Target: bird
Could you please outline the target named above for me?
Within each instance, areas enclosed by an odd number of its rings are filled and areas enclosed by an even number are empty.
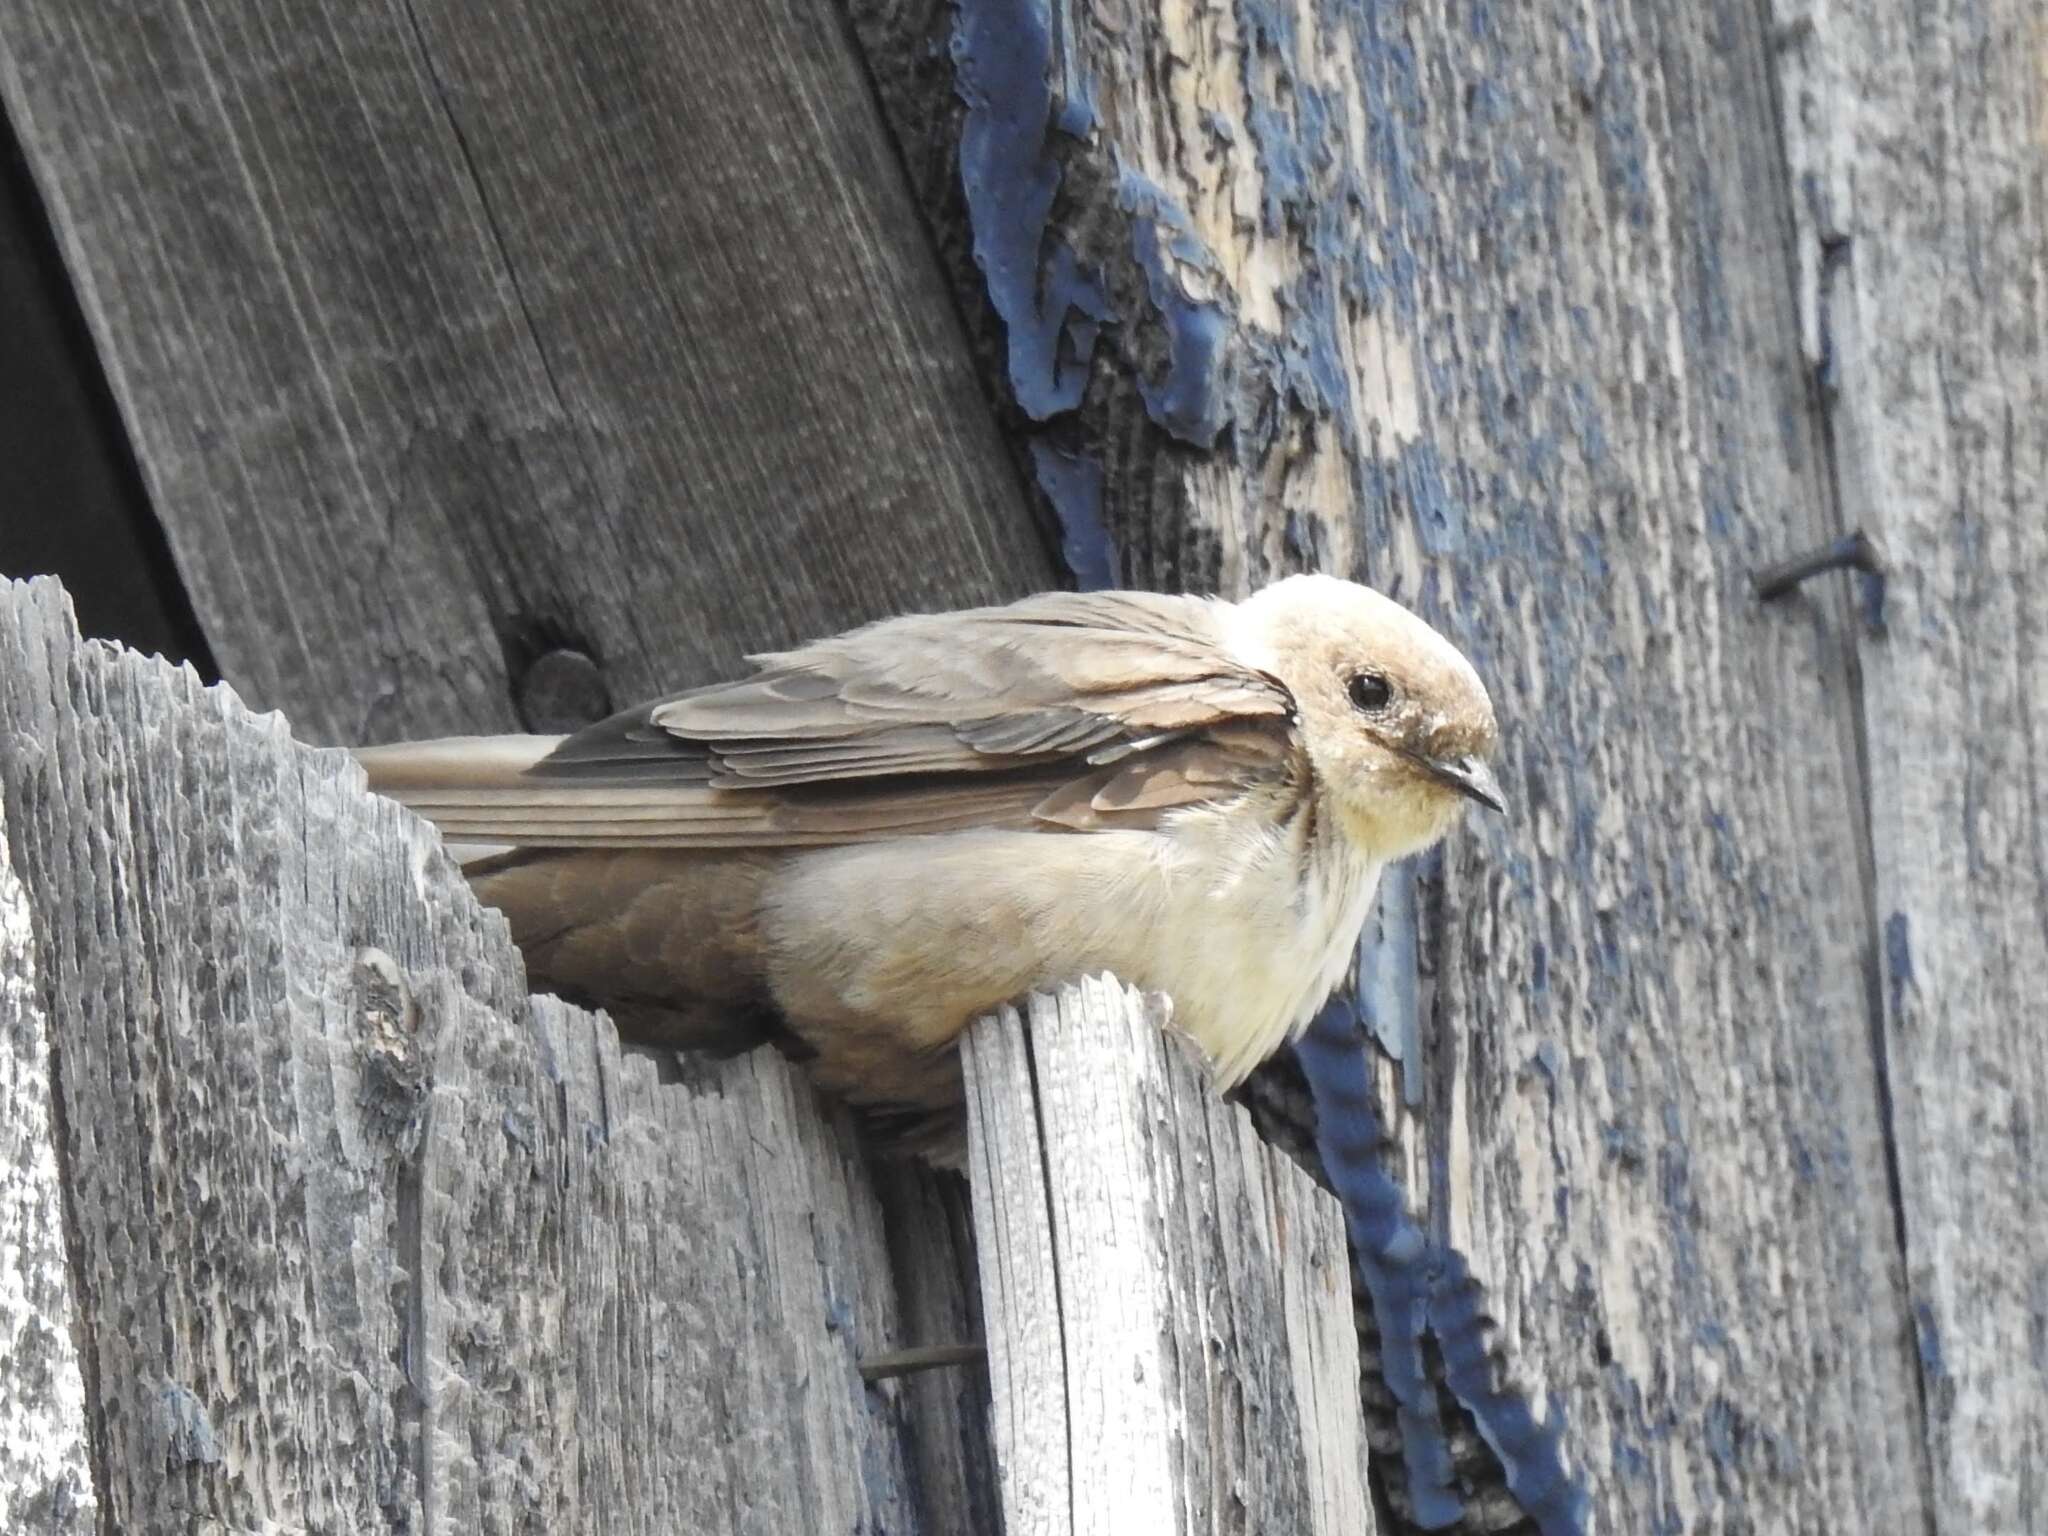
[[[463,869],[481,901],[503,913],[535,984],[611,1012],[624,1036],[650,1044],[733,1051],[772,1039],[799,1056],[820,1088],[863,1111],[891,1143],[945,1162],[964,1126],[956,1041],[974,1019],[1030,992],[1101,971],[1170,999],[1174,1028],[1195,1042],[1226,1091],[1302,1031],[1346,975],[1383,869],[1440,841],[1470,805],[1506,809],[1492,765],[1500,734],[1489,694],[1467,657],[1418,615],[1366,585],[1310,573],[1277,580],[1240,601],[1136,591],[1047,592],[1005,605],[889,618],[793,649],[750,657],[751,673],[629,709],[566,736],[457,737],[356,749],[372,790],[400,800],[470,851]]]

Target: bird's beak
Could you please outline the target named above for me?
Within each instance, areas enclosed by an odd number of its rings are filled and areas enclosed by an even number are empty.
[[[1477,756],[1468,755],[1454,758],[1422,758],[1422,764],[1437,780],[1453,788],[1465,796],[1497,812],[1506,813],[1506,804],[1499,782],[1486,762]]]

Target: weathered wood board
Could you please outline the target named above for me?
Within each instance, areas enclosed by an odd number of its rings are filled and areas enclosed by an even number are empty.
[[[1794,179],[1806,359],[1822,382],[1823,429],[1842,515],[1879,540],[1890,569],[1855,592],[1855,716],[1871,857],[1861,885],[1872,946],[1875,1034],[1919,1387],[1912,1424],[1931,1464],[1930,1529],[1946,1536],[2048,1528],[2048,1073],[2048,623],[2041,615],[2048,584],[2048,13],[2024,0],[1951,9],[1869,4],[1812,14],[1775,5],[1788,159]]]
[[[47,1017],[40,992],[27,891],[13,869],[5,829],[5,797],[0,795],[0,1526],[27,1536],[49,1536],[92,1529],[96,1509],[87,1454],[83,1383],[73,1329],[73,1305],[56,1150]]]
[[[1433,1252],[1468,1259],[1526,1401],[1557,1425],[1601,1530],[2029,1529],[2044,1519],[2035,1485],[2042,1324],[2039,1117],[2048,1058],[2029,1027],[2042,999],[2037,751],[2042,643],[2022,597],[2042,585],[2043,45],[2039,8],[2008,0],[1956,12],[1876,0],[1814,12],[1723,3],[1585,7],[1264,0],[1148,6],[965,0],[956,8],[853,0],[852,13],[965,313],[1031,442],[1041,492],[1105,579],[1237,590],[1304,563],[1364,576],[1442,621],[1491,680],[1507,727],[1512,819],[1456,837],[1412,892],[1397,883],[1360,1009],[1410,1059],[1378,1075],[1419,1287]],[[1898,546],[1885,641],[1836,582],[1769,609],[1752,600],[1749,569],[1866,520]],[[1995,1242],[1968,1244],[1978,1201],[1995,1208]]]
[[[1028,1020],[1012,1008],[976,1024],[963,1044],[969,1108],[969,1146],[1005,1528],[1009,1533],[1284,1531],[1309,1536],[1365,1536],[1375,1529],[1367,1488],[1346,1240],[1340,1207],[1300,1167],[1259,1140],[1247,1114],[1218,1101],[1189,1050],[1166,1033],[1169,1008],[1104,976],[1028,1002]]]
[[[835,23],[794,0],[680,5],[643,0],[308,4],[7,0],[0,4],[0,95],[45,197],[154,500],[224,677],[322,742],[571,723],[732,667],[744,647],[765,648],[901,609],[1015,595],[1049,584],[1052,566],[990,417],[856,58]],[[559,647],[595,661],[543,663]]]
[[[960,1530],[920,1503],[901,1384],[863,1385],[858,1359],[902,1346],[883,1225],[846,1122],[822,1112],[797,1071],[770,1053],[694,1067],[678,1082],[620,1047],[607,1021],[525,993],[522,970],[497,917],[478,907],[426,825],[361,791],[361,773],[343,753],[310,749],[189,674],[77,639],[55,584],[0,585],[0,801],[18,896],[6,902],[9,1098],[20,1169],[35,1170],[35,1043],[48,1028],[59,1118],[50,1131],[72,1225],[69,1281],[84,1400],[11,1358],[0,1401],[45,1425],[39,1445],[20,1450],[27,1528],[56,1529],[55,1501],[88,1442],[102,1528],[141,1534],[194,1528],[633,1531]],[[44,1218],[0,1273],[30,1285],[35,1325],[61,1343],[66,1309]],[[9,1210],[48,1210],[47,1172]],[[41,1351],[61,1379],[62,1349]]]
[[[288,23],[259,0],[201,7],[0,0],[0,97],[33,162],[155,500],[225,678],[311,739],[347,742],[570,723],[728,670],[739,656],[904,609],[1009,597],[1054,584],[1054,565],[1020,491],[850,43],[803,5],[534,4],[300,8]],[[966,1322],[972,1264],[958,1191],[923,1170],[882,1181],[896,1275],[923,1328]],[[911,1380],[920,1486],[942,1529],[966,1526],[988,1481],[980,1381],[954,1373]]]

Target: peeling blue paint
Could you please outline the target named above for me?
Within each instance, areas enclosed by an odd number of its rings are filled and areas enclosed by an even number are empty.
[[[1283,70],[1298,51],[1294,11],[1287,6],[1274,4],[1269,0],[1242,0],[1237,9],[1238,21],[1243,36],[1250,46],[1244,50],[1247,60],[1256,54],[1276,55],[1281,61]]]
[[[1379,305],[1401,282],[1412,282],[1413,266],[1403,242],[1374,241],[1367,192],[1356,168],[1339,163],[1336,147],[1342,141],[1323,93],[1300,79],[1292,65],[1298,50],[1292,13],[1261,0],[1239,0],[1238,17],[1248,44],[1242,54],[1241,84],[1247,99],[1247,125],[1261,171],[1261,226],[1271,235],[1290,227],[1300,231],[1313,261],[1278,293],[1284,318],[1269,382],[1319,416],[1331,416],[1349,441],[1355,432],[1339,336],[1344,300]],[[1393,277],[1374,251],[1385,245],[1399,270]],[[1405,295],[1407,312],[1413,312],[1411,291]]]
[[[1617,1166],[1633,1172],[1649,1161],[1649,1149],[1642,1144],[1642,1132],[1623,1120],[1611,1120],[1599,1129],[1599,1144]]]
[[[1291,318],[1281,343],[1277,384],[1314,415],[1335,417],[1349,432],[1349,385],[1339,349],[1334,308],[1330,300],[1327,282],[1319,275],[1306,276],[1288,287],[1283,296]]]
[[[195,1393],[181,1383],[166,1378],[157,1393],[154,1428],[160,1441],[163,1460],[175,1469],[192,1464],[213,1465],[223,1462],[223,1452],[204,1405]]]
[[[1887,917],[1884,928],[1885,965],[1891,1017],[1896,1020],[1903,1013],[1906,989],[1915,982],[1908,916],[1901,911],[1894,911]]]
[[[1569,381],[1564,386],[1567,419],[1573,428],[1583,461],[1589,469],[1596,470],[1605,465],[1608,455],[1608,445],[1602,419],[1585,384],[1578,381]]]
[[[1449,476],[1433,442],[1420,440],[1406,445],[1392,460],[1374,459],[1363,468],[1368,491],[1382,505],[1405,506],[1425,551],[1434,556],[1449,557],[1462,553],[1467,537],[1462,501],[1450,493]]]
[[[1789,1130],[1788,1135],[1794,1175],[1801,1184],[1810,1185],[1816,1183],[1818,1176],[1818,1166],[1812,1151],[1803,1137],[1795,1130]]]
[[[1652,223],[1653,210],[1645,159],[1645,134],[1627,91],[1610,86],[1617,77],[1601,72],[1594,88],[1598,151],[1605,180],[1616,189],[1621,210],[1632,226],[1642,230]],[[1603,52],[1611,56],[1623,54],[1630,45],[1615,17],[1606,14],[1601,23]]]
[[[1156,185],[1131,170],[1120,171],[1119,207],[1131,216],[1133,254],[1145,276],[1149,299],[1166,333],[1169,363],[1165,379],[1156,382],[1142,377],[1136,382],[1150,419],[1179,440],[1204,449],[1212,448],[1228,419],[1226,343],[1231,330],[1229,315],[1220,303],[1192,298],[1180,273],[1189,268],[1221,281],[1220,263],[1196,235],[1184,209]]]
[[[1410,862],[1395,863],[1383,873],[1373,911],[1360,935],[1356,963],[1357,989],[1355,1003],[1361,1022],[1382,1051],[1402,1068],[1402,1100],[1413,1109],[1422,1103],[1419,959],[1415,940],[1414,875]]]
[[[1611,1460],[1616,1473],[1623,1478],[1639,1482],[1647,1479],[1651,1469],[1650,1459],[1641,1448],[1627,1439],[1618,1428],[1611,1438]]]
[[[1310,182],[1302,151],[1282,92],[1291,93],[1296,79],[1292,63],[1297,51],[1293,12],[1261,0],[1241,0],[1237,15],[1245,45],[1241,51],[1240,83],[1247,101],[1247,123],[1258,155],[1263,193],[1261,220],[1265,233],[1277,233],[1289,220],[1305,218],[1311,207]]]
[[[823,1318],[828,1333],[850,1332],[855,1326],[857,1319],[850,1299],[837,1293],[832,1286],[832,1281],[835,1277],[828,1272],[825,1278],[827,1285]]]
[[[1104,472],[1098,459],[1066,451],[1040,437],[1030,444],[1035,477],[1060,523],[1062,531],[1062,557],[1081,590],[1100,590],[1118,585],[1116,550],[1105,525],[1102,508]]]
[[[1703,1311],[1716,1292],[1707,1277],[1707,1267],[1702,1261],[1698,1236],[1699,1214],[1691,1180],[1690,1163],[1682,1116],[1676,1101],[1667,1098],[1661,1110],[1665,1140],[1656,1149],[1657,1190],[1666,1208],[1666,1229],[1670,1242],[1673,1274],[1683,1293],[1694,1300],[1700,1311],[1695,1323],[1696,1337],[1705,1337],[1722,1326]]]
[[[1712,1459],[1726,1469],[1734,1470],[1739,1458],[1737,1452],[1738,1431],[1733,1407],[1724,1395],[1717,1395],[1708,1404],[1702,1419],[1702,1440]]]
[[[1510,1491],[1543,1536],[1582,1536],[1587,1499],[1565,1470],[1561,1441],[1562,1409],[1552,1401],[1544,1424],[1517,1393],[1495,1389],[1485,1344],[1486,1320],[1482,1295],[1461,1254],[1428,1238],[1407,1214],[1404,1192],[1378,1161],[1385,1138],[1374,1107],[1363,1029],[1355,1002],[1341,995],[1327,1004],[1295,1047],[1315,1103],[1319,1152],[1345,1213],[1359,1277],[1370,1299],[1380,1333],[1382,1375],[1395,1403],[1410,1504],[1421,1527],[1440,1530],[1459,1521],[1464,1510],[1453,1483],[1449,1447],[1424,1359],[1424,1339],[1433,1339],[1444,1363],[1447,1383],[1501,1463]]]
[[[1717,879],[1727,885],[1734,885],[1740,878],[1740,856],[1732,825],[1726,814],[1717,809],[1706,814],[1705,825],[1712,835],[1711,867]]]
[[[1561,1439],[1562,1403],[1554,1398],[1547,1405],[1547,1421],[1538,1421],[1527,1401],[1514,1391],[1496,1389],[1485,1346],[1487,1320],[1481,1287],[1472,1278],[1462,1254],[1448,1249],[1441,1254],[1431,1289],[1430,1323],[1437,1337],[1450,1386],[1503,1466],[1510,1492],[1543,1536],[1582,1531],[1589,1501],[1566,1472]]]
[[[1875,636],[1883,636],[1886,631],[1885,607],[1887,588],[1886,577],[1882,572],[1857,571],[1861,611],[1867,629]]]
[[[956,70],[956,89],[967,107],[960,143],[960,161],[976,263],[984,274],[990,298],[1007,329],[1009,383],[1019,406],[1034,420],[1043,421],[1076,407],[1081,401],[1101,324],[1111,316],[1099,275],[1084,269],[1073,249],[1048,227],[1063,171],[1048,142],[1052,131],[1086,132],[1094,112],[1083,91],[1072,91],[1056,106],[1051,81],[1054,54],[1043,0],[960,0],[950,47]]]
[[[1373,150],[1376,189],[1384,196],[1387,216],[1376,234],[1385,251],[1384,262],[1397,315],[1412,327],[1418,313],[1416,248],[1433,242],[1436,207],[1416,170],[1406,125],[1423,123],[1427,116],[1414,52],[1402,36],[1406,22],[1397,0],[1362,0],[1355,11],[1356,23],[1351,29],[1354,61],[1367,114],[1368,138]]]
[[[1054,121],[1060,132],[1072,139],[1083,139],[1098,125],[1092,83],[1084,77],[1070,80],[1062,98],[1057,102]]]
[[[1404,1192],[1379,1166],[1378,1155],[1384,1136],[1375,1113],[1361,1027],[1353,1003],[1340,996],[1325,1006],[1295,1047],[1316,1108],[1319,1154],[1343,1208],[1359,1278],[1368,1293],[1380,1332],[1382,1376],[1395,1404],[1409,1497],[1417,1522],[1428,1530],[1455,1524],[1463,1509],[1453,1487],[1450,1450],[1424,1363],[1422,1343],[1427,1325],[1426,1241],[1406,1214]]]
[[[1939,1380],[1947,1374],[1939,1323],[1930,1304],[1924,1300],[1918,1300],[1913,1305],[1918,1350],[1923,1377],[1929,1381]]]

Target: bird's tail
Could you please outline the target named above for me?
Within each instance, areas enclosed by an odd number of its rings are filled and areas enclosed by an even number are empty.
[[[527,772],[559,744],[562,736],[518,735],[452,737],[352,749],[367,773],[370,791],[395,799],[437,825],[450,840],[450,851],[466,866],[502,853],[517,842],[488,824],[502,821],[506,800],[520,796]]]
[[[353,754],[367,771],[372,791],[410,804],[414,798],[430,799],[437,793],[519,787],[528,771],[557,747],[564,737],[539,735],[501,735],[452,737],[353,749]]]
[[[778,828],[771,796],[714,789],[706,783],[642,778],[619,782],[589,782],[534,775],[531,771],[564,738],[519,735],[491,737],[454,737],[355,750],[375,792],[392,797],[437,825],[450,845],[537,848],[671,848],[703,850],[812,845],[846,840],[832,830]]]

